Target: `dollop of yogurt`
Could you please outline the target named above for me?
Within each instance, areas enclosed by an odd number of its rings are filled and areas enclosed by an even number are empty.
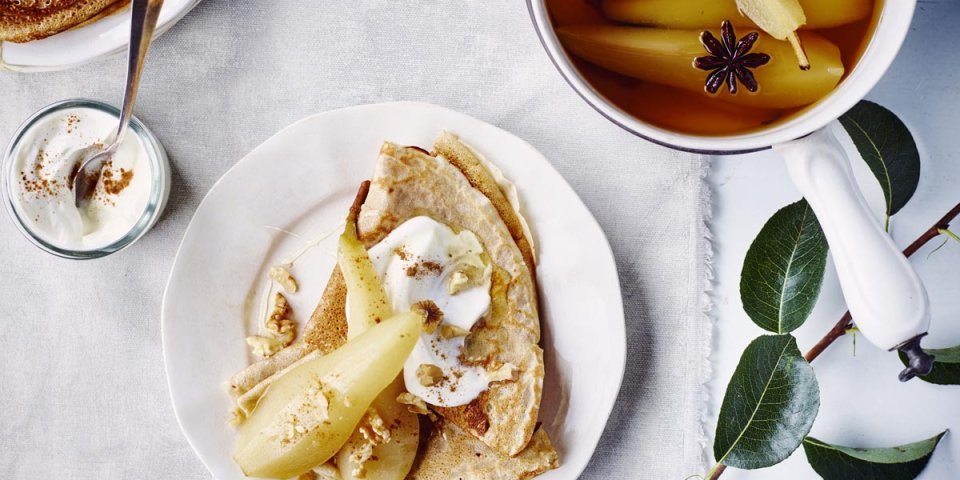
[[[433,333],[423,332],[417,344],[405,363],[403,373],[407,390],[433,405],[451,407],[469,403],[490,386],[490,378],[483,366],[466,364],[460,359],[466,335],[478,320],[489,311],[492,266],[475,234],[465,230],[456,232],[448,226],[423,215],[407,220],[368,251],[395,312],[409,311],[413,305],[426,300],[432,301],[443,313],[442,322]],[[435,382],[423,381],[424,368],[437,372]]]
[[[14,206],[25,227],[40,238],[57,247],[79,251],[94,250],[111,244],[125,236],[140,219],[147,206],[151,190],[151,168],[148,155],[141,139],[131,129],[109,162],[104,165],[93,193],[79,208],[75,206],[71,180],[86,147],[111,142],[119,121],[116,117],[96,109],[79,107],[54,112],[38,120],[22,135],[13,154],[8,186]]]

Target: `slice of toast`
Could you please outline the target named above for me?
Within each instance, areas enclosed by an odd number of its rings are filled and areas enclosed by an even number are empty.
[[[360,208],[358,224],[361,240],[370,248],[404,221],[419,215],[427,215],[456,229],[468,229],[478,236],[493,263],[490,312],[476,324],[464,348],[464,358],[493,370],[508,365],[515,370],[512,378],[491,383],[490,388],[468,405],[449,408],[433,407],[436,412],[501,455],[516,456],[530,443],[538,417],[544,372],[535,286],[532,242],[521,218],[490,172],[468,147],[451,134],[444,133],[437,142],[433,156],[418,148],[385,143],[382,147],[368,196],[360,194],[353,208]],[[335,267],[321,300],[303,331],[301,342],[235,375],[230,381],[234,394],[242,396],[255,385],[271,381],[271,377],[312,351],[329,352],[346,342],[345,286],[342,274]]]
[[[97,18],[113,13],[128,4],[130,0],[20,0],[15,2],[7,1],[0,2],[0,40],[18,43],[41,39],[75,27]]]

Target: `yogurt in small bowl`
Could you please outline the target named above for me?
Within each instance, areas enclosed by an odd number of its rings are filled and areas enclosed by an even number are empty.
[[[93,193],[75,206],[71,180],[88,146],[104,146],[112,142],[119,122],[119,112],[115,107],[93,100],[75,99],[62,101],[45,107],[28,119],[17,131],[4,153],[2,187],[10,216],[29,240],[45,251],[65,258],[80,259],[98,258],[118,251],[132,244],[146,233],[161,215],[170,192],[170,169],[165,151],[154,135],[134,116],[122,144],[102,170]]]

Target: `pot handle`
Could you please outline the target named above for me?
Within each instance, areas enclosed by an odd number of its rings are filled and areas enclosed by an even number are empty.
[[[773,147],[786,161],[787,168],[794,183],[816,214],[830,248],[843,293],[854,321],[862,334],[875,345],[888,350],[900,349],[908,355],[911,364],[900,375],[901,382],[930,372],[934,358],[920,349],[920,338],[926,334],[930,324],[929,299],[922,282],[913,267],[874,217],[856,183],[845,151],[831,130],[838,127],[830,125],[806,137]]]

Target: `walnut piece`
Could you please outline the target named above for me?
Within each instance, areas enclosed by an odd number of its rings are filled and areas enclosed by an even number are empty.
[[[272,266],[269,272],[269,277],[281,285],[285,292],[290,293],[296,293],[298,290],[298,285],[295,279],[287,268],[282,265]]]
[[[470,331],[459,327],[455,325],[445,324],[440,325],[440,337],[444,339],[448,339],[452,338],[465,336],[471,333]]]
[[[296,480],[342,480],[339,470],[333,465],[332,460],[326,463],[313,468],[312,470],[300,475]]]
[[[369,408],[357,428],[361,434],[367,441],[376,445],[387,443],[390,439],[390,430],[387,426],[377,410],[373,408]]]
[[[267,358],[279,352],[283,347],[282,343],[273,338],[260,336],[250,336],[246,338],[246,342],[251,348],[252,354],[261,358]]]
[[[485,371],[486,373],[487,379],[491,382],[511,380],[509,381],[516,381],[519,377],[519,369],[514,364],[506,363],[495,369]]]
[[[446,279],[447,292],[451,295],[455,295],[469,288],[482,285],[489,276],[487,267],[484,263],[481,256],[476,253],[471,253],[457,259]]]
[[[263,434],[279,438],[281,445],[286,445],[297,443],[319,425],[328,422],[330,411],[327,387],[319,380],[305,388],[305,394],[282,411],[279,421],[272,423],[263,430]]]
[[[280,292],[275,292],[273,300],[273,306],[267,318],[267,323],[285,318],[291,313],[291,309],[287,300]]]
[[[401,404],[407,405],[410,412],[420,415],[428,415],[431,413],[428,409],[425,401],[421,398],[413,394],[405,392],[397,396],[396,401]]]
[[[236,427],[242,424],[245,420],[246,416],[244,412],[238,408],[234,408],[231,412],[230,419],[229,417],[228,424],[235,427]]]
[[[438,366],[431,364],[422,364],[417,367],[416,374],[421,385],[427,387],[435,385],[441,381],[443,377],[443,371]]]
[[[354,478],[362,478],[366,477],[365,463],[374,458],[373,451],[374,447],[386,443],[390,440],[390,431],[377,411],[373,408],[369,408],[357,428],[364,439],[363,445],[352,452],[350,456],[350,460],[357,465],[351,473]]]
[[[265,324],[265,329],[260,335],[273,338],[283,345],[283,347],[289,346],[295,338],[296,334],[296,324],[291,320],[288,317],[292,312],[288,302],[283,295],[277,292],[274,297],[274,307]]]
[[[246,340],[254,355],[265,359],[275,354],[285,347],[292,344],[296,336],[296,323],[287,317],[292,313],[288,302],[283,295],[277,292],[274,296],[272,309],[263,327],[258,335],[249,337]]]
[[[424,331],[429,334],[434,333],[443,320],[444,314],[434,302],[430,300],[425,300],[416,303],[411,306],[411,310],[420,315],[424,318],[423,323]]]

